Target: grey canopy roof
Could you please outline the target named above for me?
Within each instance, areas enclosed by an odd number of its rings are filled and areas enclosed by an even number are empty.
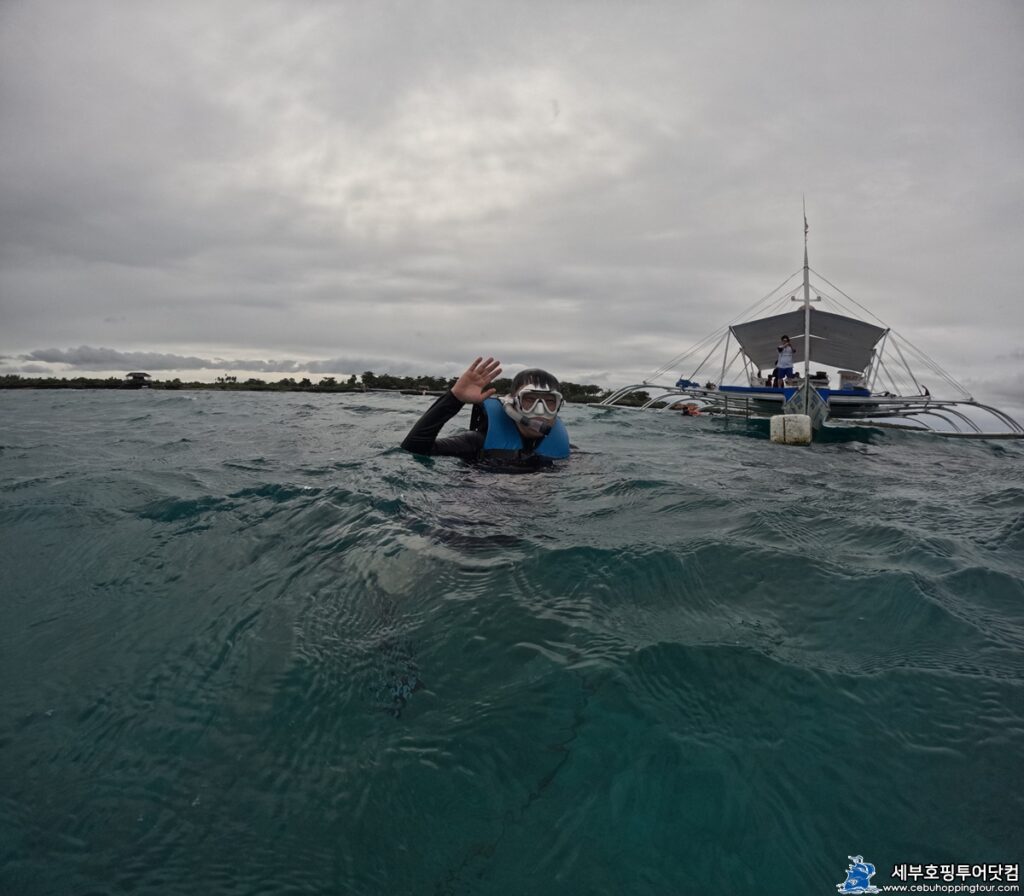
[[[819,310],[812,307],[810,311],[810,362],[862,372],[869,364],[873,348],[887,331],[883,328],[849,317]],[[788,335],[795,350],[794,362],[804,361],[804,333],[805,313],[802,309],[731,326],[730,330],[740,344],[744,352],[758,368],[773,368],[776,364],[779,341],[782,334]]]

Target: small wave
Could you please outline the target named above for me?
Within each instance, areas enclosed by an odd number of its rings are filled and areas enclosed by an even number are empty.
[[[265,483],[259,485],[246,488],[230,494],[230,498],[264,498],[276,503],[281,503],[300,497],[305,498],[314,497],[321,493],[320,489],[309,486],[293,486],[276,483]]]
[[[189,393],[169,394],[165,391],[159,394],[159,402],[161,406],[170,406],[181,405],[197,401],[197,395]]]
[[[1024,513],[1019,513],[1010,519],[999,523],[998,528],[993,534],[976,538],[977,542],[989,550],[1004,553],[1011,557],[1024,557]]]
[[[168,523],[191,519],[213,512],[218,512],[232,509],[235,504],[220,496],[202,496],[195,498],[169,498],[156,501],[137,509],[135,513],[139,518]]]
[[[995,509],[1013,509],[1017,508],[1024,509],[1024,488],[1018,487],[1009,487],[977,498],[977,504]]]
[[[262,456],[257,457],[244,460],[226,460],[222,462],[223,466],[230,469],[235,469],[248,472],[259,472],[274,467],[275,463]]]

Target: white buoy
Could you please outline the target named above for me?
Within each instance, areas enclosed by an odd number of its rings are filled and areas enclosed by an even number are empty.
[[[812,440],[812,429],[810,416],[801,414],[781,414],[772,416],[770,420],[770,437],[772,442],[784,444],[799,445],[810,445]]]

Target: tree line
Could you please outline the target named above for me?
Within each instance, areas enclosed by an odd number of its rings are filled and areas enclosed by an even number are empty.
[[[377,391],[397,391],[411,393],[439,394],[448,390],[456,381],[456,377],[446,378],[423,375],[417,376],[397,376],[366,371],[359,376],[353,375],[340,380],[332,376],[325,377],[314,383],[308,378],[285,378],[275,381],[266,381],[256,378],[242,380],[230,375],[218,377],[215,382],[183,381],[177,378],[166,380],[153,379],[145,383],[144,387],[157,390],[194,390],[293,392],[331,393]],[[81,376],[70,378],[46,377],[27,377],[15,374],[0,375],[0,388],[7,389],[27,388],[100,389],[137,389],[144,386],[116,377],[94,378]],[[564,398],[568,401],[578,403],[593,403],[601,400],[610,393],[596,385],[562,381],[561,385]],[[502,377],[493,383],[500,396],[510,392],[512,379]]]

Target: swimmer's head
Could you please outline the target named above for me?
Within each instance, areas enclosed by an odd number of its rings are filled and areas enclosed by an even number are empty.
[[[561,393],[559,381],[548,372],[537,368],[531,368],[522,371],[513,379],[511,393],[504,401],[505,411],[517,425],[523,435],[535,438],[546,435],[550,432],[564,400]]]

